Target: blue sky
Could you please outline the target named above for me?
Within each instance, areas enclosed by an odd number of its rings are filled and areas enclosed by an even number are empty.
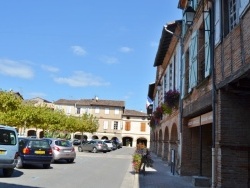
[[[128,0],[124,1],[114,0],[99,1],[75,0],[68,1],[56,0],[9,0],[1,2],[0,11],[0,89],[5,90],[13,90],[21,93],[25,99],[40,97],[52,102],[61,99],[90,99],[96,96],[100,99],[107,100],[124,100],[126,108],[145,112],[148,89],[148,85],[155,81],[156,68],[153,66],[164,24],[181,19],[181,10],[177,8],[178,0],[159,0],[155,1],[143,0]]]

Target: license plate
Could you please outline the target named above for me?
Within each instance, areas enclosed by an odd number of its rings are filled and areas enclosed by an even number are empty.
[[[68,153],[72,151],[70,150],[64,150],[64,152]]]
[[[5,154],[5,151],[1,150],[0,151],[0,155]]]
[[[35,151],[35,154],[45,154],[45,151]]]

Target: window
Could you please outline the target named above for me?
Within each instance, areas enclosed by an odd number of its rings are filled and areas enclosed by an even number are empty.
[[[69,107],[67,107],[67,114],[70,114],[71,112],[71,106]]]
[[[109,114],[109,108],[105,108],[105,114]]]
[[[78,108],[77,109],[77,114],[80,114],[80,110],[82,109]]]
[[[244,14],[244,10],[245,10],[249,3],[249,0],[215,0],[215,44],[217,44],[220,40],[221,36],[221,32],[222,33],[224,37],[236,26],[239,22],[240,17]]]
[[[125,129],[126,131],[130,131],[131,127],[131,123],[129,122],[125,122]]]
[[[95,107],[95,113],[97,113],[98,114],[100,110],[99,107]]]
[[[118,130],[118,121],[114,121],[114,130]]]
[[[146,130],[146,123],[141,123],[141,132],[145,132]]]
[[[197,57],[198,51],[197,47],[198,33],[199,32],[195,31],[192,33],[191,40],[189,47],[189,85],[188,92],[191,92],[192,88],[194,88],[197,84]]]
[[[108,121],[104,121],[103,129],[106,130],[108,129]]]
[[[117,107],[115,110],[115,115],[119,115],[119,109]]]

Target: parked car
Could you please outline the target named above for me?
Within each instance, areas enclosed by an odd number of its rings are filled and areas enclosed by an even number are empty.
[[[110,140],[110,142],[111,142],[113,146],[113,150],[116,150],[117,148],[117,144],[113,141],[115,140]]]
[[[4,177],[10,177],[13,173],[16,166],[18,154],[18,139],[16,129],[12,127],[8,126],[0,125],[0,169],[2,169]]]
[[[116,145],[118,149],[122,148],[122,142],[117,139],[113,139],[113,143],[116,144]]]
[[[75,149],[71,142],[69,140],[57,138],[43,138],[43,139],[48,141],[52,149],[53,155],[52,163],[53,162],[55,162],[59,160],[65,160],[69,163],[73,163],[76,157],[76,154]]]
[[[73,145],[80,145],[81,144],[81,140],[77,139],[73,139],[72,142]]]
[[[96,140],[91,140],[81,144],[81,145],[78,146],[78,151],[80,152],[87,151],[95,153],[100,152],[107,153],[105,152],[109,151],[109,149],[107,145],[104,141],[95,139]]]
[[[103,140],[105,144],[106,143],[108,147],[108,151],[110,151],[114,150],[114,147],[112,141],[108,140]]]
[[[19,142],[19,152],[18,154],[16,167],[18,168],[22,168],[27,164],[41,164],[44,166],[42,167],[46,169],[50,168],[51,163],[52,159],[52,150],[48,142],[48,141],[40,139],[32,138],[26,137],[28,138],[18,138]]]

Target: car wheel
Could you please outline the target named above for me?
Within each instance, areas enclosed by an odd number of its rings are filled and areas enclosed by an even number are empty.
[[[19,157],[18,155],[17,160],[16,168],[20,168],[18,169],[23,168],[23,162],[20,156]]]
[[[74,159],[68,159],[67,162],[69,163],[73,163]]]
[[[83,152],[83,149],[80,147],[78,147],[78,151],[81,152]]]
[[[97,153],[97,148],[94,147],[92,151],[93,153]]]
[[[4,177],[9,177],[13,174],[14,170],[15,169],[9,168],[5,168],[4,167],[3,172]]]
[[[45,169],[49,169],[50,168],[50,164],[43,164],[43,168]]]

